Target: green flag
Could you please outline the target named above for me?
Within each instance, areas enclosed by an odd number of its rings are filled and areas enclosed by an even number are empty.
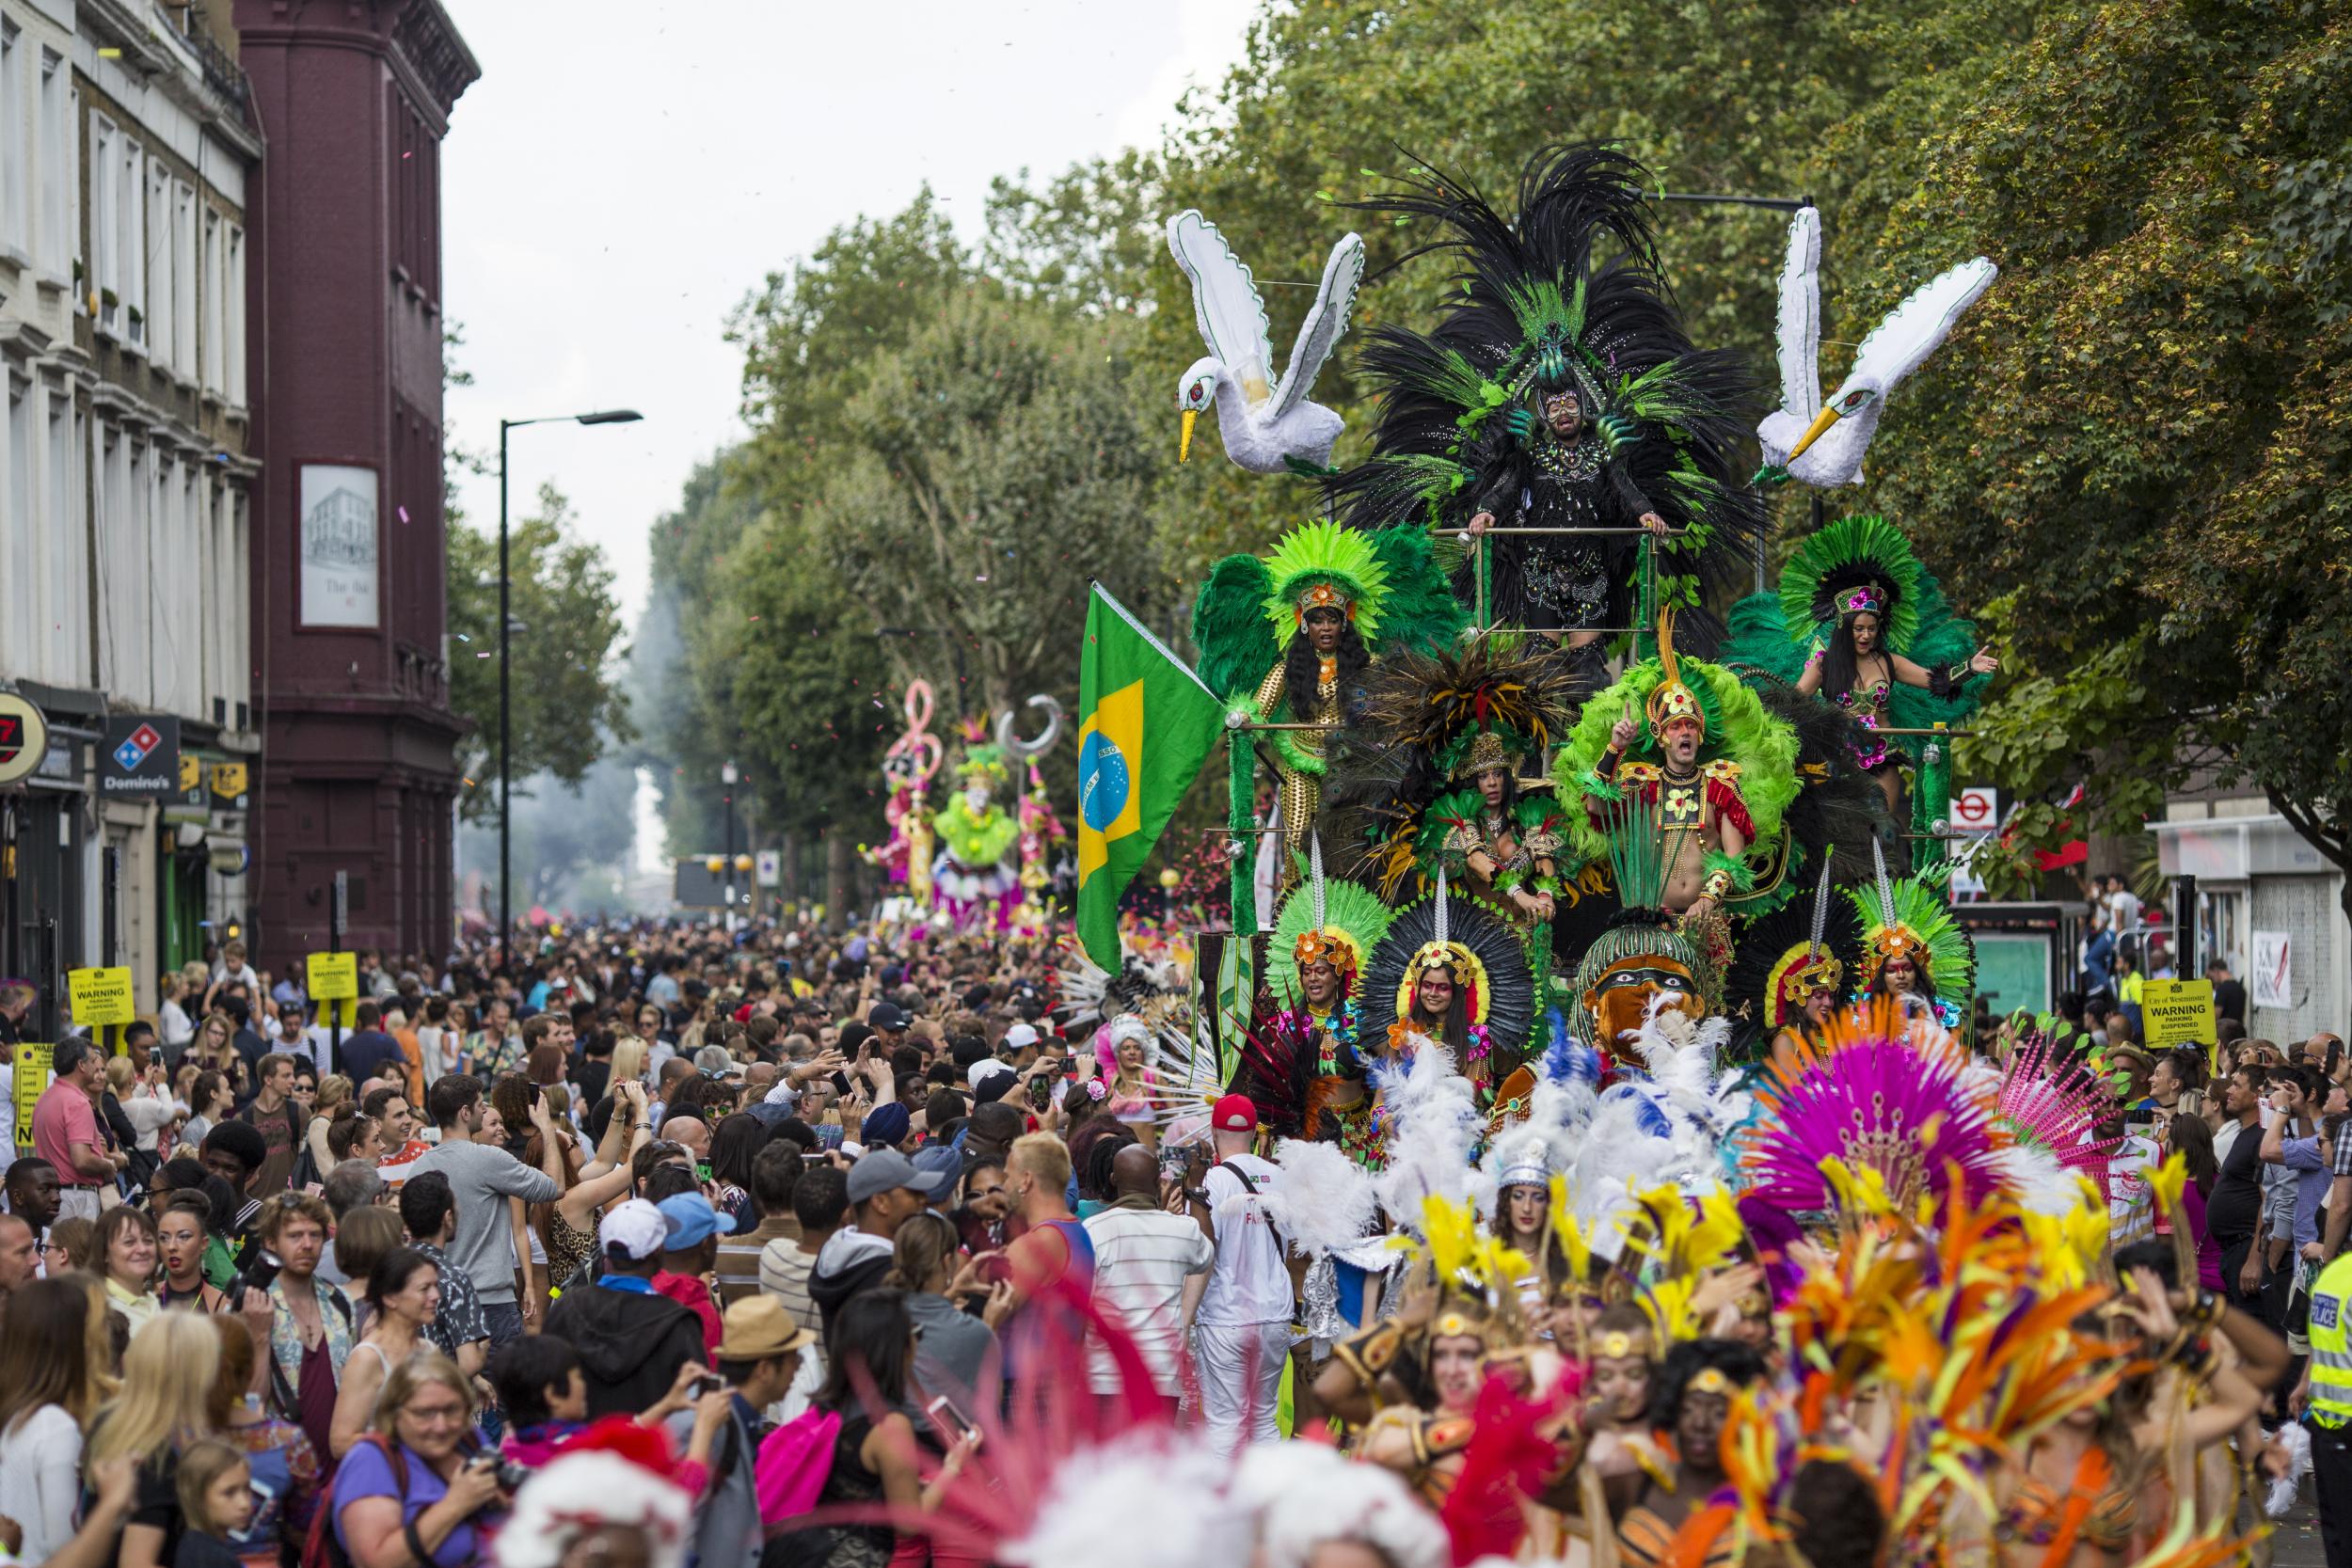
[[[1224,727],[1224,705],[1203,683],[1096,583],[1090,590],[1080,679],[1078,879],[1076,926],[1085,949],[1095,962],[1116,974],[1120,964],[1117,914],[1119,897],[1147,859]]]

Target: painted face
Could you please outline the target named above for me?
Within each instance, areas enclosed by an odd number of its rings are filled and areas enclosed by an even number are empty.
[[[1455,988],[1451,972],[1441,967],[1433,966],[1422,971],[1417,980],[1415,990],[1415,1011],[1430,1020],[1442,1019],[1450,1008]]]
[[[1885,961],[1883,970],[1888,990],[1899,992],[1908,992],[1916,989],[1917,973],[1916,966],[1906,957],[1892,957]]]
[[[1303,619],[1303,627],[1311,646],[1317,655],[1327,657],[1335,653],[1341,641],[1345,623],[1343,614],[1335,609],[1318,608],[1307,611]]]
[[[965,786],[964,797],[968,809],[976,815],[983,813],[989,806],[991,800],[990,786],[985,781],[976,780]]]
[[[1337,970],[1327,959],[1311,959],[1300,968],[1301,986],[1307,999],[1311,1006],[1320,1010],[1332,1006],[1340,997],[1341,986]]]
[[[1591,1380],[1588,1386],[1603,1418],[1616,1425],[1629,1425],[1640,1421],[1647,1406],[1652,1369],[1646,1350],[1646,1336],[1639,1338],[1637,1354],[1614,1356],[1596,1354],[1591,1363]]]
[[[1499,809],[1502,804],[1508,789],[1508,776],[1503,769],[1498,768],[1482,770],[1476,778],[1482,798],[1488,808]]]
[[[1449,1411],[1463,1412],[1475,1405],[1486,1351],[1480,1339],[1467,1336],[1438,1337],[1431,1341],[1429,1370],[1441,1405]]]
[[[1864,611],[1853,617],[1851,627],[1855,651],[1859,655],[1870,654],[1877,647],[1881,622],[1875,612]]]
[[[1547,400],[1545,410],[1546,422],[1554,435],[1564,439],[1574,438],[1581,429],[1581,413],[1580,401],[1573,394]]]
[[[1505,1190],[1505,1212],[1508,1225],[1513,1234],[1518,1236],[1534,1236],[1542,1230],[1549,1196],[1543,1187],[1519,1183]]]
[[[1684,718],[1670,721],[1661,738],[1661,745],[1666,758],[1679,768],[1684,768],[1695,761],[1702,737],[1701,729],[1695,721]]]
[[[1687,968],[1672,958],[1654,955],[1631,957],[1607,968],[1581,1001],[1594,1025],[1596,1040],[1613,1046],[1642,1026],[1652,997],[1664,993],[1672,998],[1662,1006],[1696,1021],[1706,1016],[1707,1008]]]

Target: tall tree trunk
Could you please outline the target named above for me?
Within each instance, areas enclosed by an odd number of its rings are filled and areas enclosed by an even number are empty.
[[[796,903],[800,895],[801,871],[799,863],[802,849],[800,833],[793,830],[786,830],[781,836],[780,845],[781,865],[779,894],[788,908]]]

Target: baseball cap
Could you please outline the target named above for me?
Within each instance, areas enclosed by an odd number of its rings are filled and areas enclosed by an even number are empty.
[[[697,1245],[713,1235],[731,1234],[735,1227],[734,1217],[717,1211],[701,1193],[682,1193],[664,1199],[657,1208],[666,1228],[664,1250],[681,1250]]]
[[[1009,1069],[1002,1072],[984,1074],[973,1085],[975,1108],[1005,1100],[1019,1082],[1018,1073]]]
[[[667,1238],[667,1224],[661,1212],[651,1203],[642,1198],[631,1198],[603,1215],[597,1226],[601,1243],[608,1248],[616,1247],[631,1259],[641,1261],[664,1250]]]
[[[806,1349],[817,1341],[817,1336],[794,1321],[777,1299],[760,1291],[729,1305],[723,1319],[723,1338],[716,1355],[723,1360],[758,1361]]]
[[[1003,1042],[1008,1049],[1022,1050],[1039,1044],[1041,1037],[1040,1032],[1033,1024],[1024,1022],[1012,1024],[1007,1031]]]
[[[967,1085],[977,1091],[990,1078],[997,1076],[1017,1076],[1017,1069],[1009,1064],[993,1058],[987,1058],[970,1065],[966,1069]]]
[[[1212,1126],[1218,1131],[1253,1131],[1257,1124],[1258,1113],[1253,1101],[1246,1095],[1235,1093],[1223,1096],[1215,1104],[1212,1115]]]
[[[710,1077],[740,1076],[741,1070],[732,1054],[724,1046],[713,1044],[700,1048],[695,1054],[694,1065],[703,1075]]]
[[[875,1005],[869,1011],[867,1021],[876,1031],[902,1031],[908,1027],[909,1021],[906,1014],[895,1005],[885,1001]]]
[[[934,1190],[933,1196],[938,1196],[961,1177],[963,1167],[963,1154],[949,1144],[931,1144],[917,1151],[911,1162],[917,1174],[930,1180],[945,1175],[947,1179],[946,1186]]]
[[[951,1173],[922,1173],[907,1156],[894,1149],[883,1148],[864,1155],[851,1166],[847,1180],[848,1198],[852,1205],[867,1201],[882,1193],[901,1189],[914,1190],[928,1199],[939,1196],[955,1179]]]

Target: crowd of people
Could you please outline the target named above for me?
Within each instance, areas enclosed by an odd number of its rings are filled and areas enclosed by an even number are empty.
[[[0,1539],[23,1563],[172,1565],[675,1562],[794,1568],[998,1560],[1055,1564],[1123,1540],[1172,1562],[1208,1550],[1423,1568],[1495,1555],[1584,1563],[1898,1563],[1928,1540],[1955,1560],[2114,1568],[2199,1543],[2241,1551],[2261,1513],[2235,1506],[2316,1464],[2330,1562],[2352,1560],[2352,1367],[2337,1320],[2352,1182],[2342,1041],[2227,1041],[2218,1061],[2010,1022],[1976,1042],[1899,1040],[1928,1063],[2084,1087],[2050,1063],[2073,1051],[2113,1079],[2083,1145],[2114,1153],[2107,1199],[2069,1211],[1910,1159],[1819,1161],[1803,1229],[1746,1201],[1791,1176],[1729,1137],[1680,1168],[1624,1159],[1627,1138],[1682,1152],[1732,1091],[1675,1065],[1703,1041],[1656,1014],[1579,1112],[1539,1103],[1527,1125],[1471,1112],[1442,1044],[1428,1040],[1381,1099],[1388,1154],[1370,1174],[1331,1144],[1268,1137],[1263,1080],[1172,1086],[1189,1019],[1181,963],[1138,960],[1120,978],[1043,940],[803,925],[596,928],[392,970],[363,955],[355,1028],[330,1046],[297,987],[253,973],[233,946],[114,1053],[69,1033],[6,1178],[0,1257]],[[1750,1122],[1800,1126],[1807,1063],[1786,1053],[1740,1076]],[[1740,1192],[1689,1177],[1741,1163]]]

